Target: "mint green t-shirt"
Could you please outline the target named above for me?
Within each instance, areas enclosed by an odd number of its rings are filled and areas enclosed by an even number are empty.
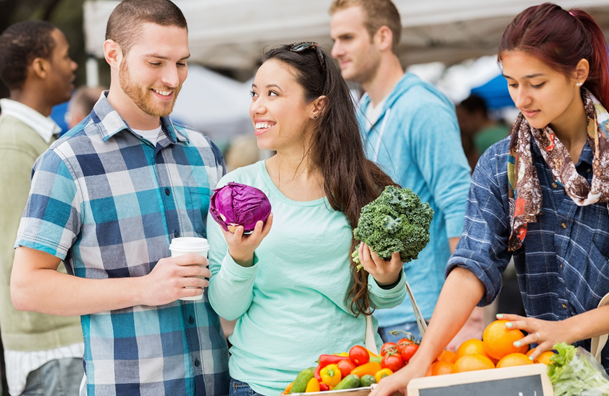
[[[344,352],[354,345],[365,345],[365,315],[356,317],[351,313],[345,299],[351,280],[349,258],[352,230],[344,214],[331,208],[326,198],[309,201],[295,201],[287,198],[278,190],[268,175],[264,160],[253,165],[235,170],[222,178],[218,184],[218,188],[232,182],[247,184],[262,190],[270,200],[274,217],[272,229],[256,251],[257,263],[248,268],[237,265],[227,253],[227,246],[219,225],[210,217],[207,224],[210,247],[210,268],[212,273],[208,293],[210,303],[219,315],[229,320],[237,319],[234,331],[229,339],[232,345],[229,366],[231,377],[249,384],[256,392],[266,395],[277,395],[305,368],[315,366],[320,354]],[[404,282],[389,290],[382,289],[369,277],[371,304],[377,308],[389,308],[400,304],[406,295]],[[376,338],[379,346],[382,342],[378,334]]]

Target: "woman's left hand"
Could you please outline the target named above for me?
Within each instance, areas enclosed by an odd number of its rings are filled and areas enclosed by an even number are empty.
[[[379,257],[376,253],[372,252],[366,244],[362,242],[359,247],[358,252],[360,262],[365,270],[374,278],[379,285],[390,285],[394,283],[399,279],[400,273],[403,267],[403,263],[401,262],[399,252],[394,252],[390,260],[386,261]]]
[[[576,341],[572,339],[570,330],[564,321],[548,321],[511,314],[498,314],[496,319],[507,320],[506,327],[513,329],[517,329],[525,331],[529,334],[514,343],[520,342],[520,346],[533,343],[537,343],[538,345],[534,352],[530,355],[531,360],[535,360],[542,352],[553,349],[554,345],[560,342],[565,342],[570,344]]]

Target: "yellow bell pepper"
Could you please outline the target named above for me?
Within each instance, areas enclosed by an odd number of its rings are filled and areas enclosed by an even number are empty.
[[[305,393],[315,392],[319,392],[320,391],[320,387],[319,382],[315,377],[311,378],[307,384],[305,391]]]
[[[352,370],[350,374],[353,374],[359,376],[360,378],[364,375],[368,374],[373,376],[379,371],[382,369],[381,365],[377,362],[372,361],[359,366]]]
[[[394,373],[389,368],[385,368],[379,371],[374,375],[377,382],[378,384],[381,380],[381,379]]]
[[[325,367],[321,369],[320,373],[322,380],[322,382],[329,386],[335,387],[341,380],[341,372],[336,364],[330,364]]]

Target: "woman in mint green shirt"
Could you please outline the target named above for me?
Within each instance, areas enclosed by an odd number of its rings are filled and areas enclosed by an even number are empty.
[[[272,158],[227,174],[219,183],[220,187],[232,181],[254,186],[265,192],[271,202],[273,213],[265,224],[259,222],[252,234],[245,237],[241,226],[233,234],[223,231],[216,222],[208,221],[211,276],[208,294],[210,303],[220,316],[237,322],[230,340],[232,344],[229,366],[232,379],[230,395],[256,394],[278,395],[296,376],[300,370],[315,365],[320,354],[346,351],[355,344],[364,345],[366,321],[364,313],[371,309],[394,307],[402,302],[406,294],[399,255],[395,252],[390,261],[382,261],[363,244],[359,251],[365,271],[357,271],[349,258],[356,245],[351,228],[356,225],[362,207],[376,198],[386,185],[395,183],[375,165],[365,159],[350,93],[337,68],[315,43],[299,43],[268,50],[252,85],[252,102],[250,110],[259,148],[278,152]]]

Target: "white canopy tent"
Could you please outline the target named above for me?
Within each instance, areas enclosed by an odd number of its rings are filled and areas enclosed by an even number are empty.
[[[327,51],[331,46],[328,9],[332,0],[175,0],[176,4],[182,9],[189,23],[189,38],[192,61],[206,66],[239,69],[253,69],[261,57],[265,47],[297,41],[319,41]],[[544,0],[429,0],[425,1],[403,0],[393,0],[401,13],[403,29],[400,52],[403,65],[407,65],[435,61],[450,63],[494,53],[501,34],[512,18],[526,7],[540,3]],[[84,24],[87,52],[99,58],[103,57],[102,50],[106,21],[118,1],[86,0],[84,7]],[[609,0],[555,0],[565,8],[581,7],[592,13],[596,20],[609,32]]]
[[[332,0],[173,0],[184,12],[189,25],[190,62],[205,66],[246,71],[245,75],[252,75],[265,49],[274,45],[299,41],[318,41],[328,53],[331,48],[329,7]],[[539,4],[544,0],[429,0],[425,1],[393,0],[401,14],[403,29],[399,52],[403,66],[436,61],[451,64],[478,57],[495,54],[501,34],[513,17],[528,6]],[[202,68],[192,68],[177,102],[173,116],[194,127],[205,132],[216,141],[222,142],[237,134],[252,132],[247,109],[249,87]],[[84,27],[86,52],[97,58],[103,58],[103,45],[107,20],[118,1],[100,0],[86,0],[84,4]],[[609,0],[555,0],[565,8],[582,7],[592,14],[609,36]]]

